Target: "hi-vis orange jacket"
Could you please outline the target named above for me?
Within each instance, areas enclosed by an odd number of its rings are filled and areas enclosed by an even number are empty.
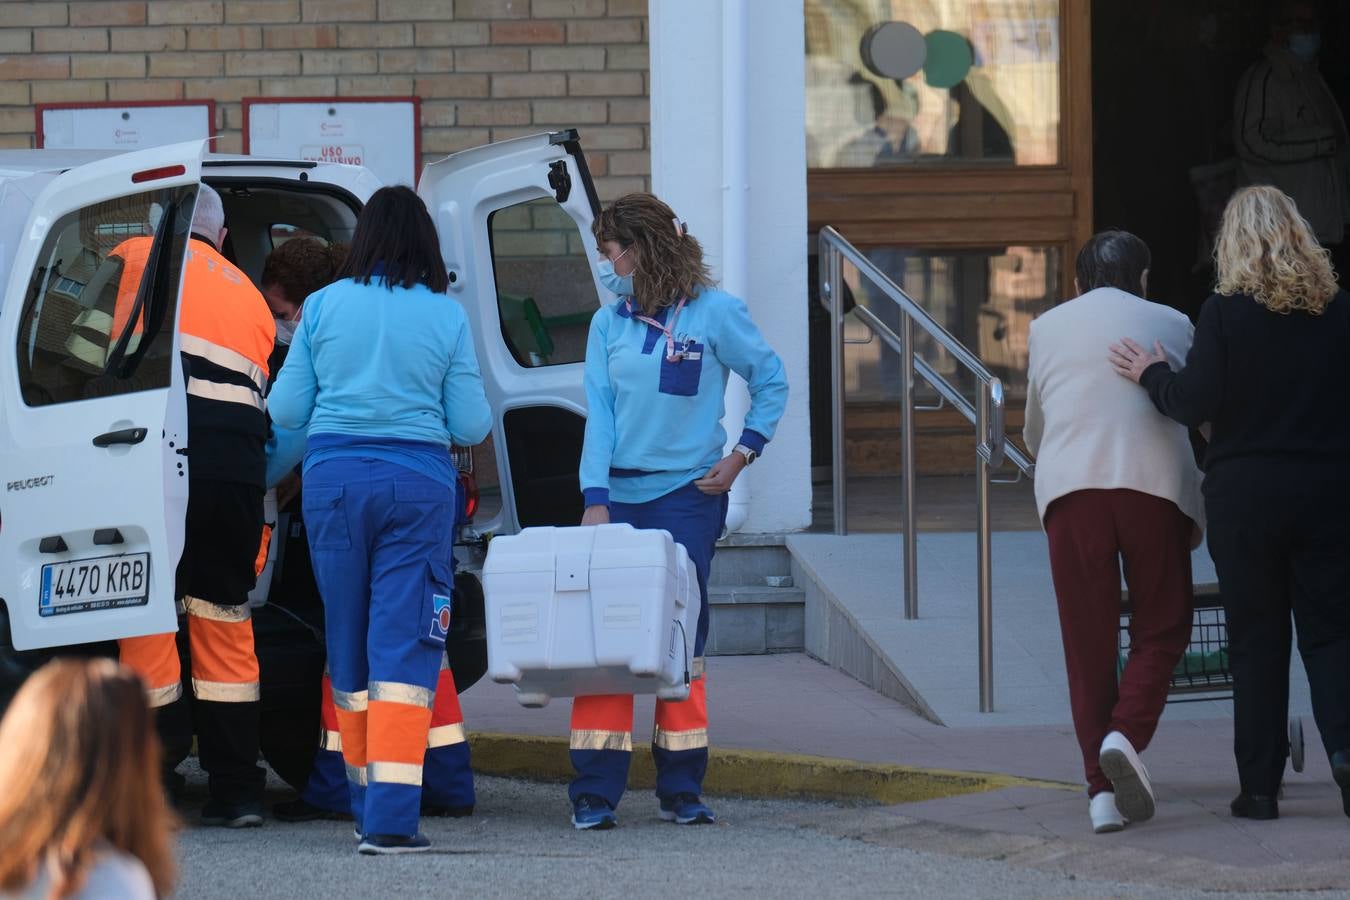
[[[248,278],[206,240],[194,234],[188,245],[183,278],[182,307],[179,319],[180,347],[187,369],[187,400],[189,435],[190,471],[192,478],[245,483],[265,487],[265,443],[267,432],[264,398],[268,379],[267,361],[275,339],[275,322],[264,300]]]

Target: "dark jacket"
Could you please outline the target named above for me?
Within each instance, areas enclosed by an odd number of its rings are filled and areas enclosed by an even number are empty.
[[[1274,313],[1248,295],[1212,295],[1203,306],[1184,368],[1175,373],[1164,363],[1155,363],[1142,374],[1141,383],[1160,412],[1193,428],[1208,422],[1212,428],[1204,465],[1207,475],[1227,462],[1245,458],[1340,463],[1350,468],[1350,417],[1347,413],[1350,364],[1350,295],[1340,290],[1320,315],[1299,311],[1288,314]]]

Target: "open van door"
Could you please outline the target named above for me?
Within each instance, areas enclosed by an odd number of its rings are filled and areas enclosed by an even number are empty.
[[[39,173],[0,185],[5,217],[28,206],[25,225],[0,263],[5,297],[0,319],[0,595],[9,618],[12,646],[22,650],[176,631],[174,576],[183,545],[187,496],[186,403],[177,329],[180,284],[205,142],[191,142],[100,158],[62,171]]]
[[[417,187],[436,223],[450,279],[449,294],[463,304],[472,328],[487,397],[495,415],[492,433],[502,497],[502,511],[488,521],[477,523],[479,533],[514,532],[526,526],[578,524],[583,509],[578,473],[586,410],[582,374],[589,323],[604,295],[595,273],[597,251],[590,227],[600,205],[575,130],[517,138],[457,153],[426,167]]]

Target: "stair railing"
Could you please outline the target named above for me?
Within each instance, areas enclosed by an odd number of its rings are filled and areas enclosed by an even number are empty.
[[[989,496],[991,473],[1009,460],[1023,476],[1034,477],[1034,461],[1006,438],[1005,427],[1005,402],[1003,384],[973,354],[834,228],[826,225],[819,233],[819,296],[830,314],[832,373],[834,534],[847,535],[847,499],[845,453],[844,303],[843,260],[849,260],[861,277],[892,301],[901,313],[898,333],[862,304],[849,311],[901,357],[901,394],[903,582],[904,618],[918,619],[917,536],[914,495],[916,478],[914,417],[916,374],[937,391],[939,398],[960,412],[976,428],[976,462],[978,634],[980,712],[993,712],[992,577]],[[970,401],[914,349],[916,325],[942,348],[976,381],[975,403]]]

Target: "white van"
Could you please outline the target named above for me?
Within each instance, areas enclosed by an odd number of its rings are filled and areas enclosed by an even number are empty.
[[[0,672],[23,652],[175,630],[173,576],[182,547],[190,447],[186,446],[185,398],[176,327],[180,273],[198,182],[210,185],[223,196],[228,234],[223,252],[256,281],[272,246],[297,234],[347,242],[363,203],[381,183],[364,167],[207,154],[201,141],[132,152],[0,151],[0,483]],[[460,152],[425,167],[417,187],[436,221],[450,282],[448,291],[468,313],[494,421],[489,452],[476,462],[484,505],[465,532],[470,551],[492,534],[535,524],[574,524],[582,513],[577,474],[584,420],[581,368],[589,319],[607,294],[595,278],[596,247],[589,227],[599,203],[575,130],[525,137]],[[149,260],[129,320],[114,323],[100,295],[118,289],[103,263],[122,240],[153,234]]]

